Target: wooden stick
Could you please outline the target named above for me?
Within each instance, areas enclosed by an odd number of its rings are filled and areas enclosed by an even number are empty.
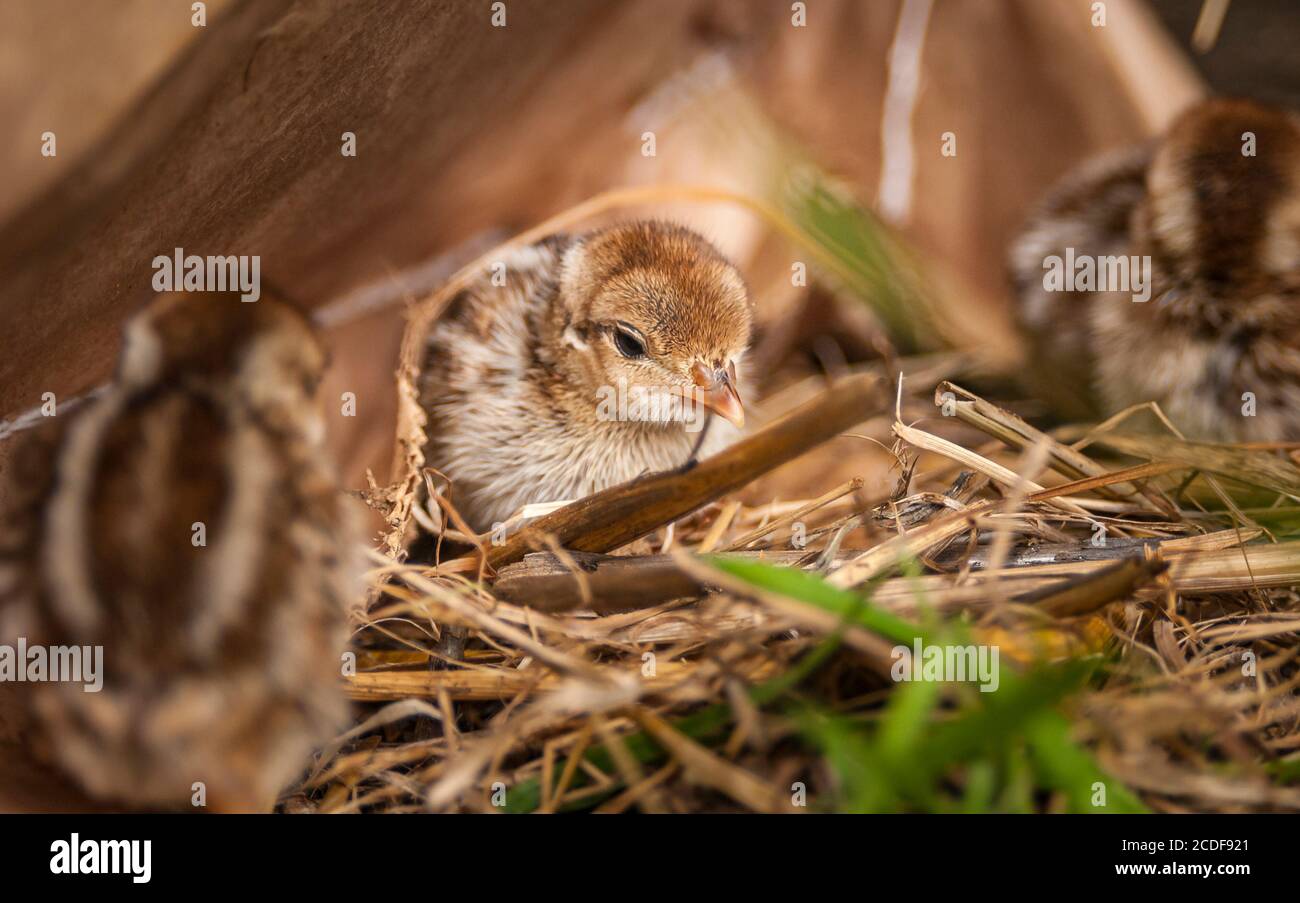
[[[374,702],[419,698],[437,699],[442,692],[455,701],[506,701],[523,692],[534,690],[544,692],[553,690],[563,685],[563,676],[539,668],[526,670],[493,668],[431,671],[422,667],[414,670],[393,670],[356,673],[343,680],[346,694],[355,701]],[[642,679],[649,692],[656,692],[670,687],[690,676],[700,665],[692,663],[660,662],[654,676]],[[736,672],[748,680],[763,680],[777,672],[777,665],[770,660],[755,658],[735,664]]]
[[[590,609],[601,614],[651,607],[672,599],[698,595],[707,588],[681,569],[670,555],[627,557],[606,556],[587,553],[570,553],[584,572],[584,581],[591,594]],[[493,588],[494,595],[505,601],[553,613],[585,607],[576,576],[551,553],[534,553],[501,569]],[[738,557],[764,561],[776,565],[791,566],[807,554],[803,550],[774,552],[726,553],[728,557]]]
[[[1078,578],[1068,578],[1061,582],[1016,598],[1017,603],[1035,604],[1039,609],[1057,617],[1075,617],[1095,611],[1116,600],[1129,597],[1135,590],[1166,570],[1169,565],[1159,557],[1147,558],[1132,557],[1107,566],[1094,573]]]
[[[597,553],[610,551],[692,512],[846,431],[878,410],[882,402],[878,377],[862,374],[842,380],[813,401],[768,426],[751,437],[688,470],[652,474],[610,488],[537,519],[501,544],[488,549],[487,563],[493,570],[523,558],[528,552],[544,546],[541,537],[548,534],[565,549]]]
[[[549,553],[531,553],[521,561],[502,568],[492,591],[501,600],[552,614],[586,608],[602,615],[651,607],[670,600],[699,595],[710,589],[680,567],[672,555],[618,556],[572,553],[592,598],[586,601],[571,568]],[[1088,542],[1040,545],[1014,550],[1004,564],[1004,571],[1044,565],[1126,561],[1150,551],[1170,559],[1185,554],[1224,550],[1259,537],[1260,531],[1227,531],[1170,540],[1110,538],[1101,548]],[[798,550],[769,550],[758,552],[725,552],[721,556],[762,562],[776,566],[796,566],[808,553]],[[963,561],[970,564],[972,578],[984,578],[989,561],[987,549],[968,554],[963,550],[956,554],[940,556],[939,563]],[[835,558],[835,566],[861,555],[861,550],[847,550]],[[1065,584],[1047,589],[1059,590]]]

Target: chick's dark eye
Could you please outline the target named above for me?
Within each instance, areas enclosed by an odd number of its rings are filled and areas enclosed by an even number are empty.
[[[644,341],[629,327],[620,326],[614,329],[614,343],[620,354],[628,358],[645,358],[646,352]]]

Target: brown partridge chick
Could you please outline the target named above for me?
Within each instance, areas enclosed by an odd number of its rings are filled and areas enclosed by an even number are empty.
[[[59,415],[14,453],[0,545],[0,642],[102,649],[101,689],[91,693],[84,682],[8,684],[30,718],[26,738],[92,795],[137,808],[190,806],[202,783],[209,809],[268,810],[282,786],[308,765],[310,751],[340,727],[349,710],[338,686],[348,604],[356,595],[351,515],[322,454],[322,418],[311,400],[326,359],[305,318],[270,299],[243,304],[235,294],[192,294],[163,296],[129,324],[115,382],[105,393],[80,409]]]
[[[633,222],[577,236],[557,236],[511,254],[459,295],[430,334],[420,385],[422,405],[429,416],[426,462],[452,480],[452,501],[473,528],[488,531],[527,504],[576,499],[637,476],[686,465],[703,431],[702,454],[715,450],[737,434],[727,423],[705,423],[714,412],[738,428],[744,419],[738,388],[738,366],[750,339],[751,313],[746,287],[738,271],[706,240],[684,227],[655,222]]]
[[[1300,436],[1300,118],[1285,110],[1240,100],[1212,100],[1184,113],[1154,146],[1092,163],[1057,189],[1014,245],[1011,264],[1020,298],[1022,319],[1041,365],[1064,381],[1092,382],[1106,414],[1144,401],[1155,401],[1188,436],[1224,440],[1284,440]],[[1076,260],[1073,290],[1050,284],[1058,260]],[[1128,267],[1128,280],[1103,285],[1100,273]],[[1085,267],[1094,267],[1091,284],[1086,277]]]

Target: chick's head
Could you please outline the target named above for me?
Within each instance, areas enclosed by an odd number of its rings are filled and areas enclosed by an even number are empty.
[[[746,286],[738,271],[706,239],[683,227],[655,222],[637,222],[596,231],[579,239],[564,253],[559,290],[565,310],[565,341],[577,361],[577,372],[594,399],[611,392],[624,393],[635,409],[629,418],[664,422],[690,420],[709,410],[740,426],[744,419],[738,388],[738,365],[751,337],[752,314]]]

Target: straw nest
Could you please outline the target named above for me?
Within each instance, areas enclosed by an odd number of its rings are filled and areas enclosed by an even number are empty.
[[[1008,409],[946,380],[982,376],[967,356],[945,352],[775,381],[755,413],[759,428],[741,444],[685,473],[653,474],[517,525],[504,537],[472,537],[454,512],[454,497],[422,458],[423,420],[412,392],[423,335],[459,286],[456,279],[413,311],[398,377],[401,408],[394,482],[368,495],[390,526],[373,558],[371,605],[353,634],[357,668],[345,681],[360,717],[281,803],[289,811],[1048,811],[1231,811],[1300,809],[1300,605],[1300,472],[1296,444],[1247,447],[1186,442],[1167,423],[1139,432],[1129,411],[1101,424],[1042,433]],[[917,646],[997,653],[996,669],[978,680],[898,680]],[[528,241],[557,227],[552,221],[519,238]]]
[[[384,587],[356,637],[358,669],[348,688],[363,703],[391,703],[370,713],[338,749],[329,750],[296,799],[310,798],[323,810],[1290,809],[1300,807],[1300,787],[1287,786],[1300,748],[1300,614],[1293,586],[1300,580],[1300,543],[1279,537],[1300,513],[1293,507],[1297,487],[1274,484],[1289,466],[1286,456],[1246,449],[1180,444],[1144,463],[1116,462],[1036,433],[1004,411],[954,388],[956,419],[998,439],[974,450],[898,421],[895,450],[906,475],[893,498],[864,495],[859,480],[838,486],[815,499],[747,506],[729,495],[617,551],[617,556],[552,549],[501,565],[487,581],[483,555],[471,553],[435,565],[398,564],[376,556],[375,587]],[[967,684],[900,684],[890,679],[897,645],[912,646],[912,637],[966,641],[998,648],[1007,674],[985,699]],[[1230,514],[1202,510],[1196,488],[1254,486],[1282,502]],[[453,625],[469,629],[464,661],[448,662],[437,651],[442,633]],[[524,531],[531,545],[549,547],[545,531]],[[763,567],[805,567],[803,579]],[[449,524],[425,506],[420,519]]]

